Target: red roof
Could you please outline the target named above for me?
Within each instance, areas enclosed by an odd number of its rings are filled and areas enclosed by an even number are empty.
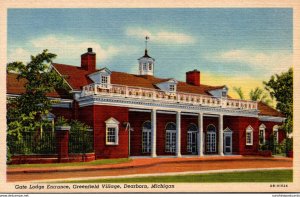
[[[93,81],[87,75],[98,71],[89,71],[85,70],[80,67],[62,64],[53,63],[54,67],[60,75],[62,75],[67,82],[73,90],[81,90],[83,86],[93,83]],[[121,72],[117,72],[113,71],[111,75],[111,83],[115,84],[139,87],[150,88],[155,89],[159,89],[155,84],[170,80],[170,78],[158,78],[153,76],[147,75],[137,75]],[[205,85],[201,84],[200,86],[191,85],[184,82],[178,81],[177,88],[178,92],[184,92],[189,93],[210,95],[209,92],[211,90],[220,89],[225,86],[213,86]],[[20,94],[25,92],[24,86],[26,82],[26,79],[16,80],[17,74],[8,73],[7,78],[7,94]],[[258,103],[259,115],[275,116],[284,117],[283,114],[269,106],[261,102]],[[47,96],[58,97],[66,97],[64,93],[60,91],[55,91]]]
[[[273,108],[261,102],[258,102],[258,108],[260,112],[259,111],[259,115],[271,116],[280,117],[284,117],[284,115],[280,112]]]
[[[17,78],[18,75],[14,73],[7,73],[7,94],[12,94],[17,95],[25,93],[26,89],[25,90],[26,79],[23,78],[19,80]],[[61,98],[70,98],[70,96],[67,91],[63,90],[54,90],[56,91],[47,94],[48,97]]]
[[[62,75],[67,82],[71,87],[74,90],[81,90],[82,86],[84,86],[93,83],[88,77],[87,75],[91,74],[93,72],[88,72],[88,71],[83,69],[80,67],[73,66],[69,65],[53,63],[54,68],[58,71],[58,73]]]

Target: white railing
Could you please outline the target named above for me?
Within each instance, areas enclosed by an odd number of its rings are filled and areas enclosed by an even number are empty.
[[[218,98],[206,95],[187,93],[183,92],[169,93],[159,90],[147,88],[138,87],[121,85],[113,84],[91,84],[83,87],[83,89],[81,93],[81,97],[92,95],[107,95],[111,96],[129,98],[149,100],[153,100],[163,102],[198,105],[215,107],[230,108],[249,110],[257,110],[257,102],[253,101],[223,98]]]

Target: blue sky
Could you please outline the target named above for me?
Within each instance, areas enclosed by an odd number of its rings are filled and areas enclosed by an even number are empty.
[[[80,55],[85,52],[87,47],[92,47],[97,54],[97,67],[100,68],[105,66],[112,70],[133,73],[137,73],[137,59],[144,54],[144,38],[147,34],[150,38],[148,46],[150,55],[156,59],[155,70],[155,77],[172,77],[185,81],[185,72],[194,69],[201,70],[201,83],[212,85],[220,85],[227,84],[231,89],[234,85],[242,87],[246,93],[257,86],[261,86],[263,80],[268,80],[272,74],[284,71],[292,66],[293,28],[292,9],[204,9],[198,9],[8,9],[8,62],[17,60],[28,61],[31,54],[36,54],[47,48],[58,55],[55,62],[80,66]]]

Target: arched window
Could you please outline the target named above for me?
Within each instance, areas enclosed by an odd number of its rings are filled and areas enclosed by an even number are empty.
[[[147,121],[143,123],[142,128],[142,152],[145,153],[150,153],[151,151],[151,140],[152,142],[151,134],[152,132],[151,127],[152,129],[151,122],[149,121]]]
[[[197,146],[198,132],[198,128],[195,124],[191,123],[191,125],[190,123],[188,127],[187,138],[187,152],[194,154],[198,153],[197,152]]]
[[[166,152],[175,153],[176,149],[176,124],[171,122],[166,125],[166,133],[165,150]]]
[[[274,143],[278,144],[279,142],[278,133],[278,129],[279,129],[278,125],[274,125],[273,128],[273,134],[274,138],[272,139],[274,139]]]
[[[206,151],[207,153],[211,153],[216,152],[216,127],[212,124],[211,124],[207,126],[206,143]]]
[[[263,124],[261,124],[259,128],[259,144],[261,145],[265,144],[265,132],[266,126]]]
[[[253,145],[253,128],[249,125],[246,129],[246,145]]]

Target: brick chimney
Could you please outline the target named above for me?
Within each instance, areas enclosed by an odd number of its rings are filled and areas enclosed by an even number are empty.
[[[191,85],[200,86],[200,71],[199,71],[195,69],[195,70],[187,72],[186,73],[186,83],[190,84]]]
[[[92,48],[88,48],[86,53],[82,54],[81,57],[81,67],[86,70],[89,71],[95,71],[96,69],[96,53],[93,52]]]

